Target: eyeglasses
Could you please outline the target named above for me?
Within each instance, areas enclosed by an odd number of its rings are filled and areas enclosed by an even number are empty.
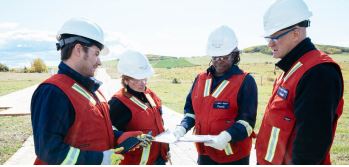
[[[265,37],[264,37],[267,42],[268,43],[272,42],[276,42],[281,38],[286,35],[290,32],[296,30],[294,29],[298,29],[295,27],[293,28],[292,28],[276,36],[272,37],[273,36]]]
[[[140,83],[146,83],[148,79],[149,78],[141,79],[137,79],[131,78],[129,81],[139,84]]]
[[[226,61],[230,59],[232,58],[230,57],[235,57],[240,54],[240,51],[234,51],[230,54],[225,56],[222,56],[212,57],[213,62],[214,61],[218,61],[218,60],[222,61]]]
[[[213,62],[214,61],[219,61],[217,60],[225,61],[229,59],[230,59],[230,55],[226,55],[228,56],[224,56],[212,57]]]

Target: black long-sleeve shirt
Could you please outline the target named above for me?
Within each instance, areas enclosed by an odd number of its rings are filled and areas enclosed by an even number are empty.
[[[305,73],[300,80],[296,88],[296,93],[294,105],[294,112],[296,119],[295,130],[296,134],[292,150],[292,163],[297,164],[319,164],[323,161],[332,141],[332,129],[336,116],[336,110],[342,95],[343,86],[342,88],[341,72],[337,69],[335,65],[329,63],[325,63],[314,66]],[[316,49],[309,38],[307,38],[301,42],[282,59],[276,65],[285,72],[289,71],[291,67],[301,56],[310,51]]]

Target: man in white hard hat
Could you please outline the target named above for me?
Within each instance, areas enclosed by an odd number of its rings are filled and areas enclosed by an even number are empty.
[[[106,165],[119,164],[123,157],[119,152],[123,149],[121,148],[113,149],[115,140],[109,115],[109,107],[104,97],[98,89],[101,83],[93,78],[96,68],[101,65],[99,56],[106,50],[103,31],[98,25],[86,19],[78,18],[74,18],[65,22],[57,34],[57,50],[61,50],[61,62],[58,67],[59,69],[58,74],[54,75],[40,84],[38,88],[34,92],[31,103],[31,114],[33,130],[35,150],[37,158],[34,164],[61,164],[68,165],[91,164],[97,165],[102,164]]]
[[[144,134],[148,134],[154,136],[164,132],[164,125],[162,117],[161,100],[152,90],[147,87],[147,81],[154,73],[153,69],[150,64],[146,56],[139,52],[131,50],[127,51],[120,57],[117,68],[119,73],[122,74],[121,81],[123,87],[118,91],[117,91],[109,102],[110,106],[110,116],[113,126],[121,132],[125,133],[125,137],[129,135],[126,134],[144,136]],[[168,158],[169,145],[164,143],[158,143],[154,142],[152,143],[148,140],[143,147],[138,148],[134,151],[125,154],[125,159],[120,163],[124,165],[165,165]],[[120,137],[118,143],[122,141],[124,137]],[[151,137],[147,139],[152,139]]]
[[[266,165],[269,164],[331,164],[330,157],[330,149],[333,141],[338,119],[341,115],[343,108],[343,79],[339,65],[324,53],[316,49],[314,45],[306,35],[306,29],[309,25],[309,19],[312,14],[305,3],[301,0],[277,0],[266,12],[264,16],[264,22],[265,38],[273,53],[273,57],[281,59],[276,65],[284,72],[275,80],[273,91],[266,109],[264,116],[257,138],[256,143],[257,163]]]
[[[186,134],[185,133],[195,126],[194,133],[198,135],[214,135],[213,141],[205,143],[196,143],[198,154],[198,165],[217,165],[221,164],[240,165],[245,165],[249,164],[249,160],[252,141],[253,129],[255,125],[257,108],[257,87],[254,78],[249,74],[239,69],[238,64],[240,60],[240,52],[238,49],[238,42],[233,30],[226,26],[221,26],[213,31],[208,38],[207,49],[207,53],[211,58],[212,65],[208,69],[197,76],[187,97],[184,109],[184,118],[173,132],[174,136],[178,139]]]

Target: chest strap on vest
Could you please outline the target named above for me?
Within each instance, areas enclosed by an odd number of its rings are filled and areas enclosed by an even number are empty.
[[[280,129],[276,127],[272,127],[271,136],[269,140],[267,152],[265,158],[266,161],[272,162],[272,161],[274,157],[275,152],[277,144],[280,131]]]
[[[70,147],[69,152],[68,152],[66,157],[62,163],[61,165],[75,165],[77,161],[80,151],[80,149],[72,147]]]
[[[285,77],[284,80],[285,81],[296,71],[303,65],[301,62],[297,62],[291,69]]]
[[[80,86],[76,83],[74,83],[74,85],[72,87],[73,89],[86,98],[94,105],[96,105],[96,102],[93,97]]]
[[[224,89],[229,83],[229,81],[225,80],[221,82],[221,83],[212,94],[213,97],[217,98]]]
[[[141,158],[140,165],[146,165],[148,161],[150,152],[151,144],[151,143],[149,144],[145,147],[143,147],[142,155]]]
[[[155,101],[153,99],[150,95],[151,94],[145,93],[145,96],[149,102],[152,107],[156,107]]]
[[[146,110],[148,107],[135,97],[133,95],[131,98],[130,96],[130,100],[140,107],[144,110]]]
[[[209,96],[210,95],[210,91],[212,79],[207,79],[205,82],[204,94],[203,97]]]
[[[225,80],[220,83],[220,84],[215,90],[212,94],[213,97],[217,98],[224,89],[229,83],[229,81],[227,80]],[[210,95],[210,91],[212,83],[212,79],[207,79],[205,82],[204,94],[203,97],[209,96]]]
[[[100,102],[107,102],[104,96],[98,91],[96,91],[97,98],[98,98]]]

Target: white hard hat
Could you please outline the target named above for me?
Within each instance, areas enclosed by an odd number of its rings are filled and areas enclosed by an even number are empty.
[[[74,39],[67,42],[68,41],[61,41],[61,35],[64,34],[68,34],[81,36],[90,39],[94,40],[98,42],[103,45],[103,49],[101,53],[103,55],[109,54],[109,50],[107,46],[105,45],[104,36],[103,30],[95,23],[87,19],[83,18],[72,18],[65,22],[61,28],[58,32],[56,37],[63,47],[64,44],[76,41]]]
[[[236,47],[237,49],[238,43],[237,38],[233,30],[227,26],[220,26],[220,27],[214,30],[209,36],[207,44],[207,55],[213,57],[219,56],[223,56],[227,55],[232,52]]]
[[[311,10],[310,12],[307,6],[303,0],[277,0],[277,1],[273,3],[265,13],[264,16],[264,29],[265,33],[264,36],[269,36],[273,34],[278,31],[288,27],[309,19],[312,15],[312,14]]]
[[[118,72],[124,75],[137,79],[143,79],[151,77],[154,73],[154,71],[145,55],[136,51],[130,50],[128,50],[122,54],[119,59],[118,65],[117,66]]]

